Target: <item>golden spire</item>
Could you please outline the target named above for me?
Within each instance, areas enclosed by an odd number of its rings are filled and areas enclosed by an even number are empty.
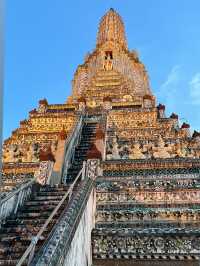
[[[100,46],[106,42],[109,41],[117,42],[119,44],[124,48],[127,49],[127,41],[126,41],[124,25],[122,19],[118,13],[112,8],[102,17],[102,18],[100,22],[98,34],[97,39],[97,46]]]

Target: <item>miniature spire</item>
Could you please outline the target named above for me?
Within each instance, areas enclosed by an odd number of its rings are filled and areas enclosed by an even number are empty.
[[[126,41],[124,25],[121,16],[112,8],[110,8],[110,9],[102,18],[100,22],[98,34],[97,39],[97,46],[100,46],[106,42],[109,41],[117,42],[119,44],[124,48],[127,49],[127,41]]]

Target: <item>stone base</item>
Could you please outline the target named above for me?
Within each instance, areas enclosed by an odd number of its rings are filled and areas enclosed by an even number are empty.
[[[197,260],[165,260],[167,261],[161,260],[122,260],[112,259],[114,260],[108,259],[93,259],[93,266],[199,266],[199,261]]]

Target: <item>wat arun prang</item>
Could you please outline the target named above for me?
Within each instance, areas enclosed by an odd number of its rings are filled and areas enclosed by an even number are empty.
[[[3,158],[4,184],[2,188],[4,195],[15,190],[23,182],[36,176],[39,183],[44,186],[48,182],[53,185],[66,183],[74,180],[73,172],[76,167],[80,157],[84,159],[100,159],[99,174],[95,178],[94,188],[96,193],[95,224],[91,234],[92,255],[93,265],[198,265],[200,249],[200,133],[196,131],[191,135],[189,124],[184,123],[180,126],[178,115],[173,113],[166,118],[164,105],[156,103],[156,98],[151,91],[147,73],[136,52],[128,49],[124,26],[122,19],[116,11],[110,9],[101,19],[98,32],[96,48],[86,56],[83,64],[78,66],[72,84],[72,94],[64,104],[49,104],[46,99],[40,100],[38,108],[30,111],[28,119],[20,122],[20,127],[12,132],[12,136],[4,142],[4,154]],[[71,134],[79,121],[81,116],[84,125],[96,123],[95,137],[89,147],[76,142],[79,152],[87,148],[86,157],[75,154],[70,171],[64,177],[62,173],[65,161],[64,159],[66,152],[63,145],[71,139]],[[47,175],[41,175],[42,162],[50,162]],[[82,138],[93,130],[85,128],[81,134]]]

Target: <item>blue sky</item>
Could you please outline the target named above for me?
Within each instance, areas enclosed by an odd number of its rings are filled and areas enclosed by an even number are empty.
[[[28,117],[28,112],[38,106],[38,100],[46,97],[49,103],[63,103],[71,92],[71,81],[77,66],[82,63],[87,52],[92,50],[95,46],[98,23],[102,15],[111,7],[115,8],[123,18],[125,25],[129,48],[137,50],[141,59],[148,71],[150,79],[151,87],[159,102],[166,104],[167,113],[176,112],[182,121],[190,123],[192,129],[200,130],[200,18],[199,14],[200,6],[200,0],[148,0],[135,1],[131,0],[86,0],[72,1],[60,0],[56,1],[46,0],[20,0],[16,1],[8,0],[6,5],[5,38],[5,69],[4,92],[4,138],[10,136],[12,130],[18,127],[19,121]]]

